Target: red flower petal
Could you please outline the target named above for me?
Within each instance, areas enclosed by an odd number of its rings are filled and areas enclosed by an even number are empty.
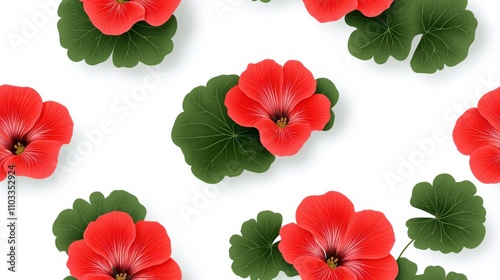
[[[486,146],[476,150],[471,154],[470,159],[470,164],[471,170],[475,177],[480,181],[484,183],[496,183],[500,182],[500,148],[492,146]]]
[[[309,13],[320,22],[324,22],[335,21],[341,18],[350,12],[355,10],[358,5],[358,0],[340,0],[342,1],[334,0],[303,0],[306,8]]]
[[[344,264],[346,267],[350,268],[353,273],[357,276],[355,279],[372,280],[394,280],[398,273],[398,268],[397,263],[394,258],[390,255],[380,259],[364,259],[360,260],[350,261]]]
[[[73,131],[73,122],[66,107],[56,102],[48,101],[43,103],[43,108],[37,121],[29,132],[25,136],[26,141],[29,143],[39,140],[51,140],[66,144],[70,142]]]
[[[80,280],[84,276],[90,274],[96,276],[107,277],[109,278],[95,278],[98,279],[113,279],[108,276],[113,273],[113,269],[110,263],[103,257],[95,253],[91,248],[87,246],[84,240],[73,241],[69,247],[68,252],[68,257],[67,266],[72,276]]]
[[[249,64],[246,70],[241,74],[238,86],[247,96],[256,101],[274,118],[286,117],[283,115],[278,116],[274,114],[281,114],[283,107],[279,102],[278,96],[282,95],[283,81],[283,68],[273,60],[268,59],[255,64]]]
[[[239,125],[249,127],[253,127],[260,120],[264,118],[269,120],[271,117],[267,111],[260,104],[254,100],[250,98],[237,86],[230,89],[226,95],[224,103],[228,110],[228,114],[231,119]]]
[[[39,94],[34,89],[27,87],[19,87],[7,85],[2,85],[0,88],[0,134],[2,134],[6,140],[11,140],[14,138],[19,138],[13,140],[21,140],[21,137],[31,129],[39,117],[42,110],[42,100]]]
[[[374,17],[379,15],[390,7],[393,1],[394,0],[359,0],[357,10],[358,10],[366,16],[369,17]]]
[[[469,155],[475,151],[475,150],[484,146],[500,146],[500,133],[494,128],[491,125],[486,119],[482,117],[477,108],[471,108],[458,118],[453,131],[453,138],[458,150],[464,154]]]
[[[278,96],[278,100],[284,110],[290,111],[292,109],[300,102],[314,94],[316,90],[316,81],[310,71],[304,67],[302,63],[298,61],[291,60],[286,62],[283,68],[284,79],[282,93]]]
[[[88,274],[84,276],[82,277],[84,278],[78,278],[78,280],[114,280],[117,279],[108,275],[100,275],[92,274]]]
[[[103,275],[87,274],[82,278],[78,278],[78,280],[115,280],[115,278],[108,275]]]
[[[136,2],[141,4],[145,9],[145,21],[149,24],[153,26],[159,26],[167,22],[177,8],[180,3],[180,0],[131,0],[131,2]]]
[[[281,228],[280,233],[281,240],[278,247],[284,258],[288,263],[293,264],[296,258],[303,256],[308,256],[315,257],[319,259],[324,259],[326,258],[325,254],[323,250],[316,241],[313,235],[309,232],[301,228],[295,224],[291,223],[286,225]]]
[[[342,241],[342,237],[346,232],[351,221],[355,213],[353,203],[341,193],[330,191],[323,195],[319,196],[310,196],[305,198],[298,207],[296,213],[296,219],[298,226],[312,233],[321,246],[324,248],[327,254],[333,249]]]
[[[294,264],[295,269],[297,270],[302,280],[352,280],[365,279],[361,278],[357,278],[349,268],[342,265],[336,268],[331,268],[327,265],[326,260],[320,259],[313,257],[306,256],[304,257],[297,258]]]
[[[338,244],[337,251],[340,256],[344,256],[343,261],[361,259],[378,259],[386,257],[390,253],[395,241],[394,231],[392,226],[383,213],[371,210],[365,210],[356,213],[352,218],[347,230]]]
[[[13,154],[8,147],[11,143],[4,139],[4,138],[1,133],[0,136],[0,182],[4,180],[7,176],[8,167],[4,168],[4,163],[7,158],[11,156],[13,156]]]
[[[134,275],[133,280],[163,280],[167,279],[172,280],[182,280],[182,274],[179,266],[172,258],[167,261],[159,265],[153,266],[141,271]]]
[[[84,240],[89,247],[98,254],[102,256],[110,262],[115,270],[119,272],[126,271],[131,264],[130,259],[129,249],[135,239],[136,231],[132,218],[127,214],[123,212],[114,211],[101,216],[96,221],[89,223],[84,233]]]
[[[496,131],[500,131],[500,87],[494,90],[487,93],[479,100],[478,105],[478,110],[482,117],[486,119],[495,129]]]
[[[289,116],[290,120],[290,123],[301,122],[308,123],[312,131],[313,130],[322,130],[331,118],[330,110],[331,108],[331,104],[329,100],[325,95],[319,94],[314,94],[314,95],[302,101],[294,107]]]
[[[115,0],[82,0],[84,9],[93,25],[105,35],[120,35],[130,30],[135,23],[145,19],[145,8],[141,4],[134,1],[131,1],[123,3],[119,3]]]
[[[29,144],[21,154],[12,156],[5,160],[4,165],[4,169],[11,165],[16,165],[16,175],[21,176],[26,176],[37,179],[41,179],[46,178],[53,174],[57,165],[59,153],[62,143],[54,141],[36,141]]]
[[[294,123],[286,125],[286,127],[282,128],[272,121],[268,119],[263,119],[255,124],[255,126],[259,131],[261,144],[272,154],[278,156],[290,156],[297,153],[308,139],[311,133],[311,129],[308,123]]]
[[[170,240],[164,227],[160,224],[156,222],[140,221],[136,225],[136,235],[134,243],[131,246],[129,250],[129,263],[131,264],[127,271],[134,276],[137,272],[150,267],[164,263],[170,258],[171,251]]]

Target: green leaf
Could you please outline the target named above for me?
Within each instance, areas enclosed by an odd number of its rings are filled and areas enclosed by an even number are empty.
[[[58,14],[61,18],[57,24],[59,31],[61,45],[68,50],[68,57],[74,61],[80,61],[85,60],[89,65],[93,65],[104,62],[113,54],[113,62],[116,67],[132,67],[141,62],[147,65],[156,65],[163,61],[164,57],[173,50],[173,44],[172,40],[177,28],[177,23],[174,15],[164,24],[157,27],[151,26],[143,21],[137,23],[127,32],[118,36],[113,36],[105,35],[94,26],[89,19],[83,8],[83,3],[78,0],[63,0],[60,5],[58,10]]]
[[[67,276],[67,277],[62,280],[77,280],[77,279],[71,276]]]
[[[237,275],[243,278],[250,277],[251,280],[269,280],[275,278],[281,270],[289,277],[299,275],[293,266],[286,262],[278,248],[279,241],[275,242],[279,235],[282,224],[282,215],[278,213],[274,213],[270,211],[263,211],[258,214],[257,219],[251,219],[243,223],[241,230],[241,235],[233,235],[230,239],[231,246],[229,250],[230,257],[233,261],[232,266],[233,272]]]
[[[484,223],[486,219],[486,211],[483,205],[483,199],[475,194],[477,189],[470,181],[456,182],[452,176],[447,174],[441,174],[435,178],[432,185],[426,182],[419,183],[414,188],[410,202],[413,207],[420,209],[432,215],[432,218],[415,218],[408,220],[406,224],[408,228],[408,236],[415,240],[414,244],[416,248],[423,249],[439,250],[444,253],[454,252],[458,253],[464,248],[475,248],[483,241],[485,234],[485,228]]]
[[[433,73],[444,68],[444,65],[454,66],[461,62],[467,57],[469,49],[475,38],[475,33],[478,23],[472,12],[466,10],[467,0],[399,0],[393,2],[392,6],[380,15],[372,18],[365,17],[358,10],[345,16],[346,24],[357,28],[349,38],[348,48],[352,55],[363,60],[374,59],[376,63],[381,64],[386,62],[390,55],[399,61],[407,58],[410,52],[413,38],[419,34],[423,34],[410,62],[413,71],[420,73]]]
[[[430,266],[425,269],[424,274],[416,275],[418,269],[416,264],[405,258],[401,258],[397,260],[399,271],[396,280],[467,280],[467,277],[465,275],[451,272],[446,275],[445,271],[442,267],[438,266]]]
[[[338,101],[339,97],[339,93],[336,87],[333,82],[326,78],[320,78],[316,79],[316,83],[317,81],[316,93],[322,94],[326,96],[329,100],[332,108],[335,106]],[[323,131],[327,131],[331,129],[333,126],[335,118],[335,115],[332,109],[331,112],[331,117],[329,121],[325,126],[323,130]]]
[[[101,192],[95,192],[91,194],[89,199],[90,203],[82,199],[77,199],[73,204],[73,208],[64,210],[57,217],[53,225],[53,233],[56,237],[56,247],[61,251],[67,251],[72,242],[83,239],[83,234],[89,223],[96,220],[101,215],[114,211],[128,212],[135,222],[145,219],[146,213],[146,208],[140,204],[137,198],[125,191],[119,190],[115,190],[106,199]]]
[[[192,90],[185,98],[183,104],[184,111],[176,118],[172,131],[172,139],[175,144],[180,147],[184,154],[186,163],[192,166],[191,170],[196,177],[207,183],[218,183],[226,176],[232,177],[240,175],[245,170],[261,173],[267,171],[276,158],[261,145],[258,131],[254,128],[241,127],[229,118],[224,102],[227,92],[238,83],[239,77],[235,75],[221,75],[208,81],[206,86],[200,86]]]
[[[268,3],[272,0],[260,0],[260,1],[264,3]],[[253,0],[251,0],[255,2],[259,0]]]

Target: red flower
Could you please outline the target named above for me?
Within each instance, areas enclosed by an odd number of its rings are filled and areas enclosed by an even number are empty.
[[[46,178],[55,171],[58,159],[59,151],[62,145],[70,142],[73,131],[73,123],[68,111],[63,105],[52,101],[43,102],[39,94],[31,88],[2,85],[0,89],[0,181],[6,178],[8,167],[15,164],[17,176],[26,176],[38,179]]]
[[[104,34],[109,35],[120,35],[130,30],[135,23],[145,20],[149,24],[153,26],[159,26],[168,21],[180,3],[180,0],[82,0],[84,9],[93,25]]]
[[[320,22],[336,21],[344,16],[351,11],[358,10],[366,16],[369,17],[374,17],[380,15],[384,11],[389,8],[393,1],[394,0],[303,0],[304,3],[309,13]]]
[[[248,68],[241,75],[238,85],[229,90],[226,96],[225,103],[228,110],[228,115],[239,125],[247,127],[254,127],[259,129],[261,144],[274,155],[283,156],[289,156],[297,153],[309,137],[313,130],[322,130],[330,118],[330,102],[327,97],[321,94],[314,94],[316,89],[316,82],[310,71],[297,61],[289,61],[282,67],[272,60],[265,60],[256,64],[249,64]]]
[[[460,152],[466,155],[470,155],[470,165],[472,172],[477,179],[484,183],[496,183],[500,182],[500,88],[487,93],[479,100],[477,108],[471,108],[458,118],[453,131],[453,137],[455,144]]]
[[[354,207],[350,200],[340,193],[332,191],[320,196],[311,196],[304,199],[296,211],[297,224],[293,223],[283,226],[280,232],[281,238],[279,249],[287,262],[293,264],[303,280],[394,280],[398,272],[397,263],[390,253],[395,241],[393,229],[390,223],[381,212],[370,210],[355,212]]]
[[[134,224],[132,218],[127,213],[115,211],[100,216],[95,222],[90,222],[84,233],[84,239],[72,242],[68,250],[68,257],[67,266],[72,276],[80,280],[161,280],[165,279],[174,280],[181,279],[181,270],[175,261],[170,258],[171,252],[170,240],[164,227],[157,222],[141,221]]]

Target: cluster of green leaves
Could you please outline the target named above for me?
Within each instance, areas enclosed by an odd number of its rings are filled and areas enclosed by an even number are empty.
[[[177,22],[173,15],[166,23],[158,27],[152,26],[143,21],[137,23],[127,32],[118,36],[113,36],[105,35],[93,25],[83,8],[83,3],[78,0],[63,0],[58,9],[58,14],[61,18],[57,24],[59,32],[61,45],[68,50],[67,54],[70,59],[77,62],[83,60],[90,65],[95,65],[104,62],[112,55],[113,64],[117,67],[134,67],[140,62],[149,65],[156,65],[163,61],[164,57],[173,50],[173,44],[172,40],[177,28]]]
[[[443,268],[439,266],[430,266],[426,268],[423,274],[417,275],[418,268],[416,264],[405,258],[401,258],[397,260],[399,271],[399,273],[396,280],[467,280],[467,276],[453,272],[446,274]]]
[[[103,194],[99,192],[95,192],[90,195],[89,202],[82,199],[78,199],[74,201],[72,209],[63,210],[56,219],[53,225],[53,233],[56,237],[55,243],[58,250],[67,252],[69,247],[72,242],[83,239],[83,234],[89,223],[94,221],[101,215],[114,211],[119,211],[128,213],[133,219],[135,223],[144,219],[146,215],[146,209],[138,200],[134,195],[122,190],[117,190],[112,192],[106,199]]]
[[[235,274],[243,278],[250,277],[251,280],[269,280],[273,279],[282,271],[288,276],[292,277],[299,274],[292,265],[286,262],[278,248],[279,242],[277,240],[282,224],[282,215],[269,211],[263,211],[258,214],[256,219],[251,219],[243,223],[241,229],[241,235],[233,235],[230,239],[231,246],[229,250],[229,257],[233,260],[232,269]]]
[[[183,102],[183,112],[179,114],[175,121],[171,134],[173,142],[180,147],[185,157],[186,163],[190,165],[193,174],[202,181],[212,184],[222,181],[225,176],[233,177],[239,175],[245,170],[260,173],[267,171],[275,160],[275,156],[265,149],[261,144],[258,130],[254,128],[243,127],[234,122],[228,115],[224,102],[227,93],[230,89],[238,84],[239,76],[235,75],[222,75],[213,78],[208,81],[206,86],[200,86],[193,89],[185,98]],[[318,78],[316,93],[327,95],[332,107],[338,102],[339,94],[334,84],[326,78]],[[331,118],[323,130],[329,130],[333,125],[335,117],[332,109]]]
[[[348,49],[353,56],[363,60],[368,60],[372,58],[379,64],[385,63],[390,55],[398,60],[404,60],[409,56],[412,41],[418,34],[422,35],[419,43],[414,53],[410,63],[413,70],[418,73],[433,73],[444,68],[444,65],[454,66],[461,62],[467,57],[469,49],[475,38],[475,33],[478,23],[472,12],[466,10],[467,0],[395,0],[390,8],[377,17],[369,18],[356,11],[346,15],[345,20],[347,24],[356,28],[349,38]]]
[[[414,186],[410,203],[414,207],[429,213],[431,217],[412,218],[407,221],[408,235],[416,248],[424,250],[429,249],[442,252],[446,254],[451,252],[458,253],[464,248],[476,248],[484,239],[486,232],[484,224],[486,220],[486,211],[483,205],[483,199],[476,195],[476,187],[469,181],[456,182],[450,174],[440,174],[434,179],[432,184],[425,181]],[[404,258],[398,258],[399,273],[396,280],[466,280],[467,276],[452,272],[445,276],[444,269],[438,266],[427,267],[423,275],[416,275],[417,267],[414,263]]]

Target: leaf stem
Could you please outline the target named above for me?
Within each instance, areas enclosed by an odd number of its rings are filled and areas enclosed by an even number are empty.
[[[404,248],[398,257],[397,260],[401,258],[401,257],[405,251],[415,240],[414,239],[410,241]]]

